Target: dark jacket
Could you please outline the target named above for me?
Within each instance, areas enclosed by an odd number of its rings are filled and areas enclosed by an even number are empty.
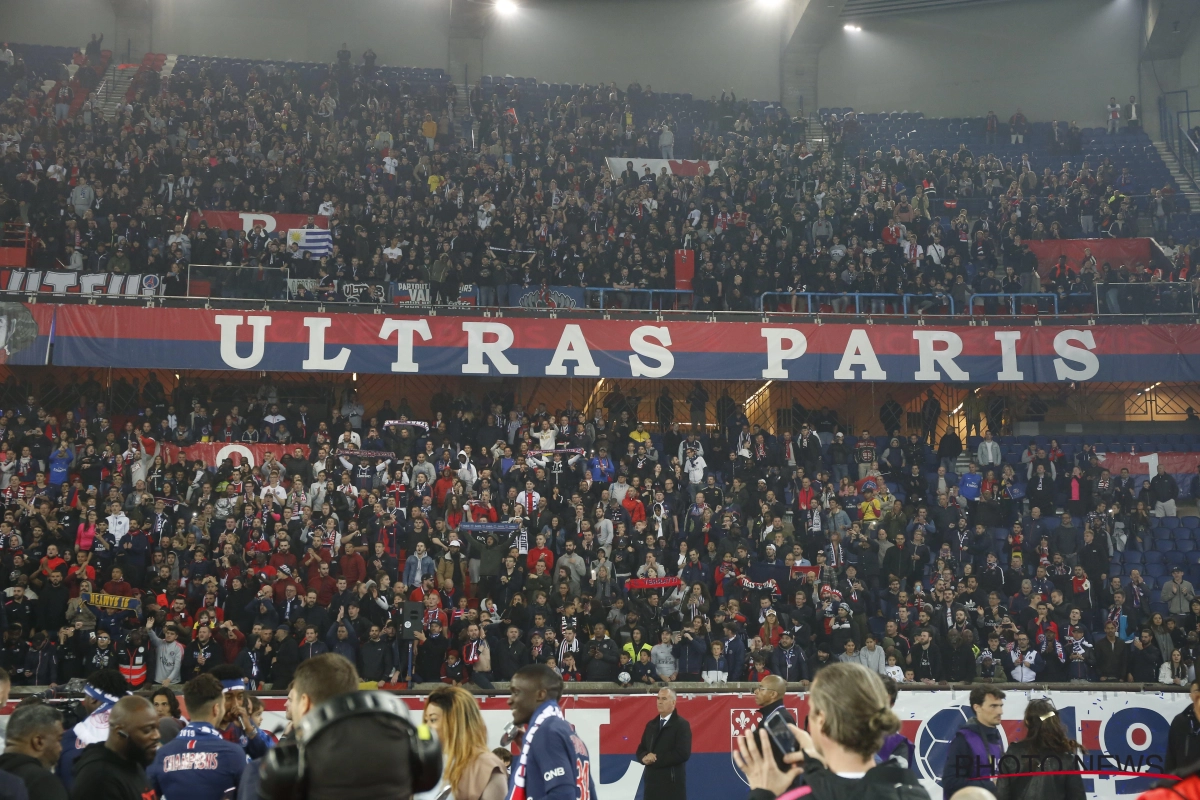
[[[1130,648],[1119,637],[1111,644],[1105,636],[1097,642],[1094,647],[1097,677],[1102,679],[1106,678],[1110,681],[1124,682],[1129,674],[1128,654]]]
[[[894,759],[871,768],[862,779],[845,778],[830,771],[820,762],[814,760],[807,763],[803,774],[794,785],[807,785],[813,788],[809,797],[819,800],[861,800],[865,797],[901,800],[928,800],[929,795],[921,785],[916,775]],[[774,794],[768,790],[756,789],[750,793],[748,800],[773,800]]]
[[[286,688],[291,681],[299,661],[299,650],[295,639],[289,636],[281,642],[273,642],[274,654],[270,671],[272,686],[277,689]]]
[[[1172,719],[1169,730],[1166,754],[1162,771],[1167,773],[1200,760],[1200,722],[1196,718],[1193,709],[1190,705]]]
[[[502,644],[492,649],[493,679],[503,681],[510,680],[517,670],[530,663],[529,648],[519,640],[509,643],[507,637]]]
[[[153,795],[144,767],[140,764],[129,760],[108,749],[104,741],[87,746],[75,761],[73,768],[74,781],[70,800],[139,800]]]
[[[957,790],[967,786],[977,786],[993,793],[997,790],[992,780],[973,780],[980,776],[980,765],[976,764],[977,758],[960,729],[951,742],[947,749],[942,779],[943,797],[949,800]],[[985,726],[973,719],[963,727],[980,735],[984,741],[993,747],[1001,742],[999,730]]]
[[[43,766],[39,760],[31,756],[10,752],[0,755],[0,769],[18,777],[25,784],[30,798],[41,800],[67,800],[68,794],[60,779]]]
[[[602,640],[589,642],[587,646],[588,655],[584,658],[584,680],[594,682],[612,682],[616,680],[618,670],[620,647],[616,641],[609,636]],[[594,645],[599,650],[596,657],[591,656],[591,649]]]
[[[757,740],[759,730],[763,728],[767,719],[779,709],[785,720],[792,724],[797,724],[793,714],[783,705],[782,701],[776,701],[760,708],[761,719],[755,726],[751,735]],[[790,769],[790,766],[786,765],[783,760],[784,753],[778,748],[772,739],[772,750],[778,766],[782,769]]]
[[[689,721],[680,717],[676,710],[664,725],[657,716],[648,722],[636,752],[636,757],[639,762],[649,753],[654,753],[657,759],[644,769],[645,795],[658,800],[686,800],[686,762],[690,759],[692,744],[692,735]]]
[[[1062,753],[1047,754],[1037,752],[1026,742],[1022,741],[1009,746],[1001,762],[999,771],[1002,776],[996,782],[996,800],[1042,800],[1049,797],[1058,800],[1086,800],[1083,778],[1079,775],[1043,775],[1024,777],[1002,777],[1007,773],[1027,772],[1044,770],[1055,771],[1076,769],[1073,755]]]

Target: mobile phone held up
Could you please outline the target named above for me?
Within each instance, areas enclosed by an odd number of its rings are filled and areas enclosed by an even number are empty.
[[[765,719],[764,726],[772,742],[781,754],[788,754],[798,750],[798,744],[796,738],[788,727],[788,721],[784,713],[784,709],[781,707],[776,709]]]

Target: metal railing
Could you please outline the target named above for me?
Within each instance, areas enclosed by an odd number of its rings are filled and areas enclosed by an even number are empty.
[[[971,317],[977,316],[976,311],[977,300],[983,300],[985,310],[983,315],[994,315],[1001,312],[987,312],[987,300],[993,298],[999,301],[1007,298],[1011,316],[1017,316],[1021,305],[1016,298],[1034,298],[1039,314],[1044,301],[1053,306],[1053,313],[1056,318],[1059,314],[1059,295],[1052,293],[977,293],[971,295],[968,301],[968,312]]]
[[[694,293],[690,290],[646,289],[584,288],[585,296],[589,305],[593,297],[598,299],[599,309],[604,310],[613,308],[611,302],[606,308],[606,298],[616,296],[619,301],[626,301],[619,307],[625,309],[666,310],[663,304],[664,300],[674,297],[678,300],[682,299],[684,295],[691,297]],[[644,296],[646,300],[646,306],[635,305],[634,301]],[[672,303],[672,307],[678,308],[678,301]],[[654,304],[657,298],[658,304],[657,309]]]
[[[945,293],[913,294],[836,292],[832,293],[812,292],[766,292],[759,296],[755,306],[758,311],[778,311],[777,307],[773,309],[767,307],[767,298],[787,298],[792,313],[818,314],[822,305],[829,305],[832,309],[828,313],[862,316],[867,315],[892,315],[908,317],[913,314],[924,314],[928,308],[935,308],[930,313],[938,314],[948,307],[948,316],[954,316],[956,312],[954,298]],[[805,298],[805,311],[799,311],[795,304],[797,298]],[[924,307],[919,307],[924,300],[931,301]]]
[[[1094,291],[1097,315],[1105,316],[1128,315],[1146,316],[1169,315],[1195,315],[1197,306],[1196,295],[1191,284],[1174,282],[1096,284]]]
[[[1190,109],[1190,95],[1188,90],[1176,90],[1163,93],[1159,98],[1159,117],[1160,133],[1166,146],[1175,156],[1182,170],[1195,182],[1200,178],[1200,145],[1190,133],[1192,114],[1200,114],[1200,110]],[[1183,95],[1183,108],[1177,108],[1173,98],[1178,95]]]

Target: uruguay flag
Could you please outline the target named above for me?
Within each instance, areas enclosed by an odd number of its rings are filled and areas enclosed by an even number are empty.
[[[315,257],[330,255],[332,251],[332,235],[329,230],[317,229],[292,229],[288,231],[288,247],[293,243],[297,244],[300,250],[311,253]]]

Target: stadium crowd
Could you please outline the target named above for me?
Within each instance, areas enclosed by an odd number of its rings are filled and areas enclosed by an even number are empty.
[[[1085,310],[1100,282],[1113,310],[1169,310],[1188,305],[1177,291],[1134,292],[1124,284],[1183,282],[1198,286],[1192,265],[1195,242],[1169,246],[1172,264],[1065,263],[1042,279],[1025,241],[1083,235],[1133,236],[1139,213],[1160,221],[1172,212],[1172,198],[1159,192],[1140,207],[1130,197],[1130,172],[1106,160],[1035,173],[1027,160],[1004,163],[977,141],[954,150],[867,152],[857,148],[853,120],[826,123],[826,146],[809,152],[805,123],[724,97],[713,101],[706,121],[688,130],[667,110],[657,113],[641,86],[589,85],[519,117],[520,87],[472,91],[469,117],[456,110],[453,84],[432,85],[425,94],[378,77],[372,57],[357,67],[339,55],[319,91],[303,91],[293,71],[256,66],[240,85],[215,64],[140,84],[135,98],[110,122],[87,103],[75,118],[57,116],[53,103],[26,84],[0,107],[0,221],[28,221],[37,237],[36,267],[161,276],[168,296],[188,293],[188,264],[231,265],[213,289],[224,296],[270,298],[292,297],[333,301],[342,285],[368,286],[381,297],[391,282],[428,282],[432,301],[458,302],[460,284],[478,286],[480,305],[507,305],[510,284],[613,289],[620,305],[646,305],[649,297],[629,290],[675,289],[675,251],[691,250],[694,257],[693,309],[749,311],[764,292],[831,294],[834,311],[845,311],[855,293],[875,293],[873,313],[897,306],[886,295],[916,295],[919,311],[965,310],[973,293],[1052,292],[1070,309]],[[201,209],[327,216],[335,247],[320,258],[262,231],[220,230],[194,224]],[[688,176],[608,169],[604,159],[677,155],[720,162],[714,173]],[[805,310],[803,299],[768,299],[768,308]],[[968,216],[966,199],[987,199],[975,217]]]
[[[499,391],[477,401],[442,390],[431,396],[427,417],[402,402],[367,413],[351,389],[320,419],[266,381],[239,404],[211,404],[203,384],[186,384],[170,398],[152,375],[135,399],[140,412],[111,414],[92,380],[83,381],[70,408],[44,409],[32,395],[3,414],[1,574],[5,592],[0,663],[19,684],[56,685],[101,668],[117,668],[133,688],[177,683],[231,664],[254,686],[286,687],[298,663],[327,650],[347,656],[367,681],[473,683],[486,689],[530,662],[550,663],[568,680],[632,683],[759,680],[768,673],[803,682],[835,660],[858,661],[899,681],[1187,681],[1199,646],[1200,602],[1180,573],[1155,594],[1135,569],[1125,578],[1107,576],[1114,551],[1143,549],[1153,518],[1178,514],[1179,486],[1163,471],[1139,487],[1127,473],[1108,475],[1088,446],[1072,456],[1032,444],[1019,460],[1006,464],[988,431],[961,476],[954,473],[964,444],[951,431],[931,450],[936,424],[904,437],[895,402],[882,406],[879,420],[894,433],[888,446],[838,430],[820,436],[803,421],[776,436],[749,424],[737,403],[720,398],[721,424],[706,434],[685,429],[661,402],[656,434],[636,419],[639,399],[613,386],[594,413],[521,405]],[[184,447],[202,442],[280,443],[287,455],[239,465],[188,460]]]

